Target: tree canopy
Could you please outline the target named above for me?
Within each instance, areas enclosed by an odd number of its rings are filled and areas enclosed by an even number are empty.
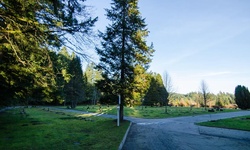
[[[17,100],[39,98],[43,99],[49,96],[55,86],[56,82],[50,50],[60,49],[62,45],[66,45],[78,54],[85,56],[81,48],[74,43],[72,39],[83,40],[91,34],[91,29],[98,18],[91,19],[86,10],[86,6],[83,4],[84,0],[78,1],[80,0],[44,0],[40,1],[34,0],[2,0],[0,3],[0,39],[1,43],[0,48],[0,92],[2,104],[9,104]]]
[[[135,77],[134,74],[134,69],[137,65],[141,66],[146,70],[149,66],[150,61],[151,63],[151,58],[154,51],[152,45],[148,46],[145,39],[148,35],[149,32],[146,27],[145,21],[146,20],[142,18],[138,9],[138,0],[113,0],[111,4],[111,9],[106,9],[107,15],[106,13],[107,18],[111,21],[111,24],[106,27],[105,33],[100,33],[100,37],[102,38],[101,47],[96,49],[97,52],[100,57],[100,62],[97,67],[102,70],[104,80],[101,82],[104,87],[109,87],[107,92],[114,95],[121,94],[121,121],[123,118],[123,106],[125,102],[125,98],[131,98],[132,89],[130,83],[132,83]],[[107,89],[101,89],[105,91]]]
[[[144,105],[152,106],[156,105],[161,106],[168,104],[168,94],[169,94],[166,90],[166,89],[163,84],[162,78],[160,74],[152,74],[151,76],[150,85],[148,90],[145,96],[144,103]]]
[[[247,88],[244,86],[238,85],[235,89],[235,101],[239,108],[244,109],[250,109],[250,94],[248,88]]]

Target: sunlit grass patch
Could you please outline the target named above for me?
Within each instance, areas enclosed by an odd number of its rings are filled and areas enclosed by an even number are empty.
[[[77,114],[74,116],[81,117],[93,117],[93,114]]]
[[[87,114],[67,113],[57,111],[38,108],[31,108],[25,109],[26,115],[21,115],[19,109],[10,110],[0,114],[0,149],[6,149],[10,150],[15,149],[62,149],[68,150],[73,149],[117,149],[129,125],[129,122],[123,122],[120,127],[117,127],[115,121],[111,119],[108,119],[95,116],[91,116]]]
[[[250,131],[250,116],[245,116],[241,117],[238,117],[226,119],[216,120],[209,121],[207,122],[197,123],[198,125],[214,127],[224,128],[233,129],[241,130]]]
[[[204,108],[192,108],[192,109],[189,107],[167,107],[167,111],[165,114],[165,107],[152,107],[146,106],[148,107],[142,106],[137,106],[135,107],[124,107],[124,115],[138,118],[167,118],[171,117],[188,116],[198,115],[207,114],[212,114],[226,112],[238,111],[239,110],[231,109],[223,109],[223,111],[208,112],[207,110],[204,110]],[[117,114],[117,106],[115,105],[111,106],[105,105],[90,105],[88,106],[77,106],[76,109],[79,110],[89,112],[97,113],[101,113],[115,115]]]

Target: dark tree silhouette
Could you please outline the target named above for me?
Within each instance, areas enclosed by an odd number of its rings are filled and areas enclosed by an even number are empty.
[[[152,74],[151,77],[150,86],[147,93],[145,97],[144,104],[146,105],[153,106],[157,104],[164,105],[165,105],[168,99],[167,100],[168,96],[168,93],[165,88],[163,84],[162,78],[161,78],[160,74]]]
[[[207,83],[203,80],[201,81],[201,85],[200,89],[203,97],[205,110],[207,109],[207,105],[208,93],[208,87]]]
[[[242,110],[249,109],[250,109],[250,94],[248,88],[247,88],[244,86],[238,85],[235,89],[235,101],[239,108],[244,109]]]

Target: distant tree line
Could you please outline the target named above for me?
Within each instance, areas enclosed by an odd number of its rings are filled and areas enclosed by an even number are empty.
[[[172,93],[172,96],[169,102],[169,105],[172,106],[176,106],[187,107],[191,106],[200,107],[205,107],[204,99],[204,96],[202,92],[191,92],[187,94],[184,94]],[[218,94],[209,93],[207,94],[206,105],[207,105],[206,107],[215,107],[213,106],[224,108],[222,107],[235,108],[235,99],[234,94],[229,93],[219,92]]]

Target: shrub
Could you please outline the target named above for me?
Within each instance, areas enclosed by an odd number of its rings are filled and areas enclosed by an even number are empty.
[[[239,108],[244,110],[246,109],[250,109],[250,94],[248,88],[247,88],[244,86],[238,85],[235,89],[235,101]]]

